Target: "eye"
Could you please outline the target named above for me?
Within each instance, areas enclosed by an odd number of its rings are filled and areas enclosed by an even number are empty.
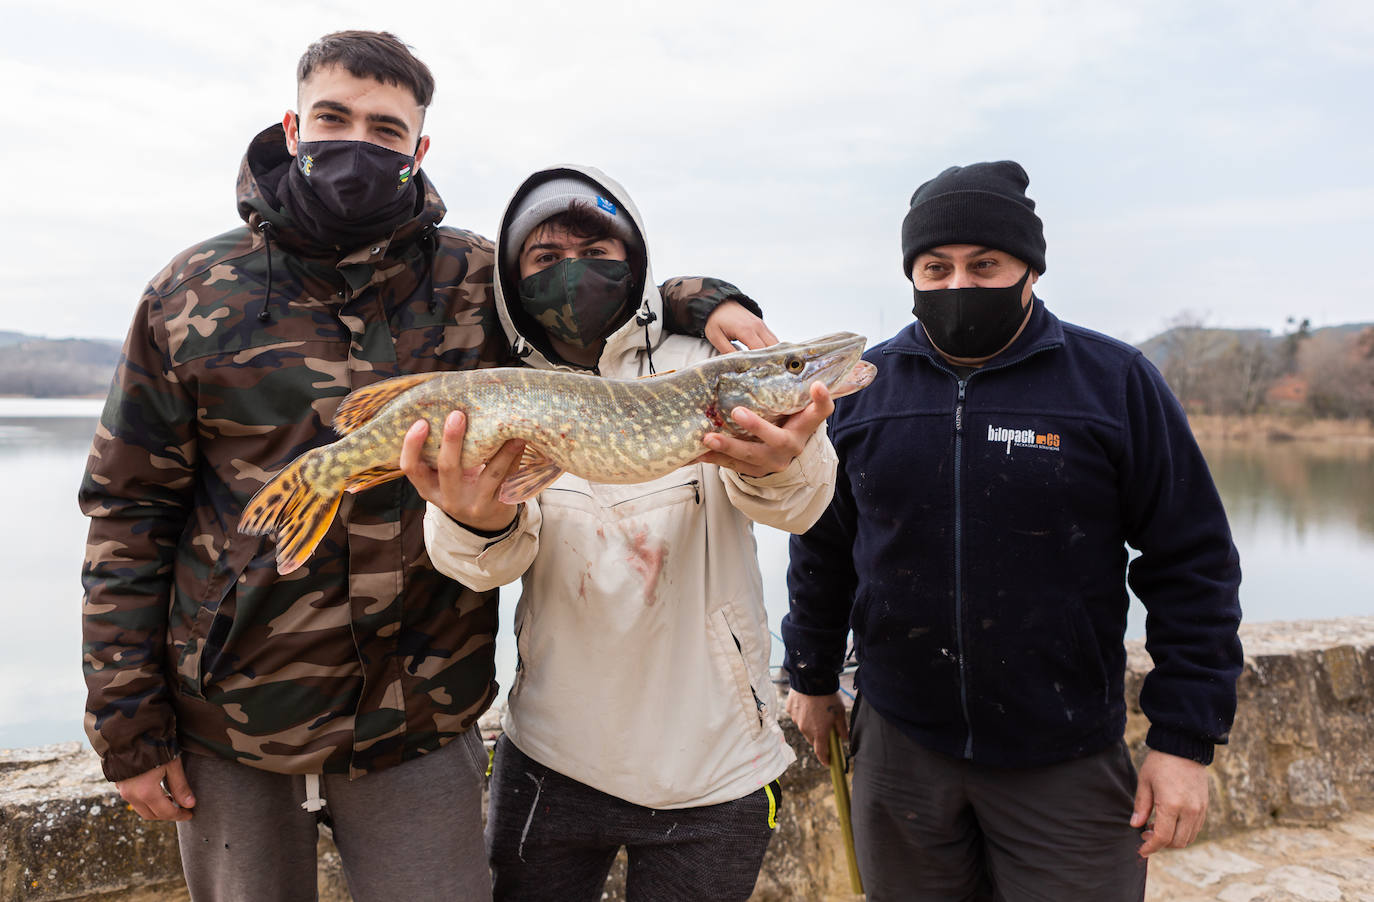
[[[804,368],[804,363],[799,357],[789,357],[785,362],[786,369],[791,373],[800,373]]]

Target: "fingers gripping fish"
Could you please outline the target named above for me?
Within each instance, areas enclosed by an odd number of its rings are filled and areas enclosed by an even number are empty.
[[[685,465],[708,450],[700,440],[710,431],[746,434],[731,421],[729,411],[741,405],[774,422],[808,405],[810,384],[820,380],[835,398],[860,390],[872,381],[877,368],[860,359],[866,338],[852,333],[837,333],[808,341],[728,354],[649,379],[612,379],[586,374],[528,368],[498,368],[401,376],[350,393],[338,408],[332,425],[343,438],[300,455],[252,497],[238,525],[243,534],[272,536],[277,542],[277,569],[284,575],[303,565],[330,525],[344,493],[360,491],[401,477],[399,458],[404,436],[415,420],[426,419],[431,428],[421,456],[432,465],[436,462],[445,419],[452,410],[464,411],[467,422],[461,457],[464,468],[487,461],[508,439],[524,439],[527,449],[518,467],[501,485],[500,500],[512,504],[534,496],[566,471],[598,483],[637,483],[657,478]]]

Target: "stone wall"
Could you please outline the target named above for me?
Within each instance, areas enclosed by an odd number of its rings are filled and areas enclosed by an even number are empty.
[[[1220,748],[1210,773],[1212,800],[1204,838],[1267,825],[1326,823],[1353,809],[1374,809],[1374,616],[1329,621],[1247,625],[1242,630],[1247,663],[1239,684],[1239,707],[1230,745]],[[96,899],[102,902],[160,902],[186,899],[172,825],[142,822],[104,780],[94,756],[77,743],[0,753],[0,900],[19,902]],[[852,900],[828,771],[820,766],[789,722],[784,729],[800,759],[783,778],[784,806],[753,898],[757,900]],[[347,902],[334,846],[324,837],[320,869],[322,902]],[[1141,643],[1129,644],[1128,698],[1135,699],[1150,662]],[[1145,720],[1133,705],[1126,734],[1138,762],[1144,755]],[[606,899],[623,899],[621,865],[613,873]]]

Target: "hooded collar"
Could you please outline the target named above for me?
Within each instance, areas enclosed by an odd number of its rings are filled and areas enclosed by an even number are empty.
[[[1062,322],[1049,311],[1042,300],[1032,294],[1033,310],[1025,330],[1005,349],[982,364],[978,369],[984,370],[1012,365],[1042,350],[1063,345],[1064,337]],[[884,354],[893,353],[914,354],[924,356],[946,369],[953,366],[936,350],[918,321],[913,321],[890,340],[883,350]]]
[[[274,240],[312,256],[327,257],[338,265],[381,262],[392,246],[404,246],[438,225],[446,211],[443,202],[422,169],[415,174],[418,190],[424,199],[420,212],[390,232],[341,255],[335,248],[322,246],[301,230],[285,212],[277,196],[278,186],[283,183],[294,158],[287,150],[283,126],[279,122],[263,130],[252,139],[240,165],[236,189],[238,214],[255,232],[270,228]]]
[[[527,177],[515,191],[503,212],[496,240],[495,258],[498,263],[498,276],[493,280],[498,316],[510,347],[528,365],[543,369],[558,369],[586,372],[564,362],[553,354],[540,330],[531,324],[520,308],[518,293],[518,270],[516,266],[501,266],[502,251],[512,219],[521,199],[533,188],[549,179],[577,176],[590,181],[601,188],[605,197],[624,209],[638,231],[644,246],[645,267],[640,282],[643,286],[635,313],[607,339],[598,362],[598,371],[607,373],[627,371],[636,355],[646,347],[657,348],[662,339],[662,302],[652,274],[647,238],[640,214],[623,187],[595,168],[569,164],[539,170]]]

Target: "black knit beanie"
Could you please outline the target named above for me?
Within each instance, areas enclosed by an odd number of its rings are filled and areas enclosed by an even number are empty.
[[[903,273],[910,280],[913,262],[920,253],[931,248],[951,244],[975,244],[1004,251],[1027,263],[1039,273],[1044,274],[1046,244],[1041,220],[1034,212],[1035,202],[1024,194],[1029,180],[1023,168],[1012,160],[951,167],[920,186],[914,193],[902,226]]]

